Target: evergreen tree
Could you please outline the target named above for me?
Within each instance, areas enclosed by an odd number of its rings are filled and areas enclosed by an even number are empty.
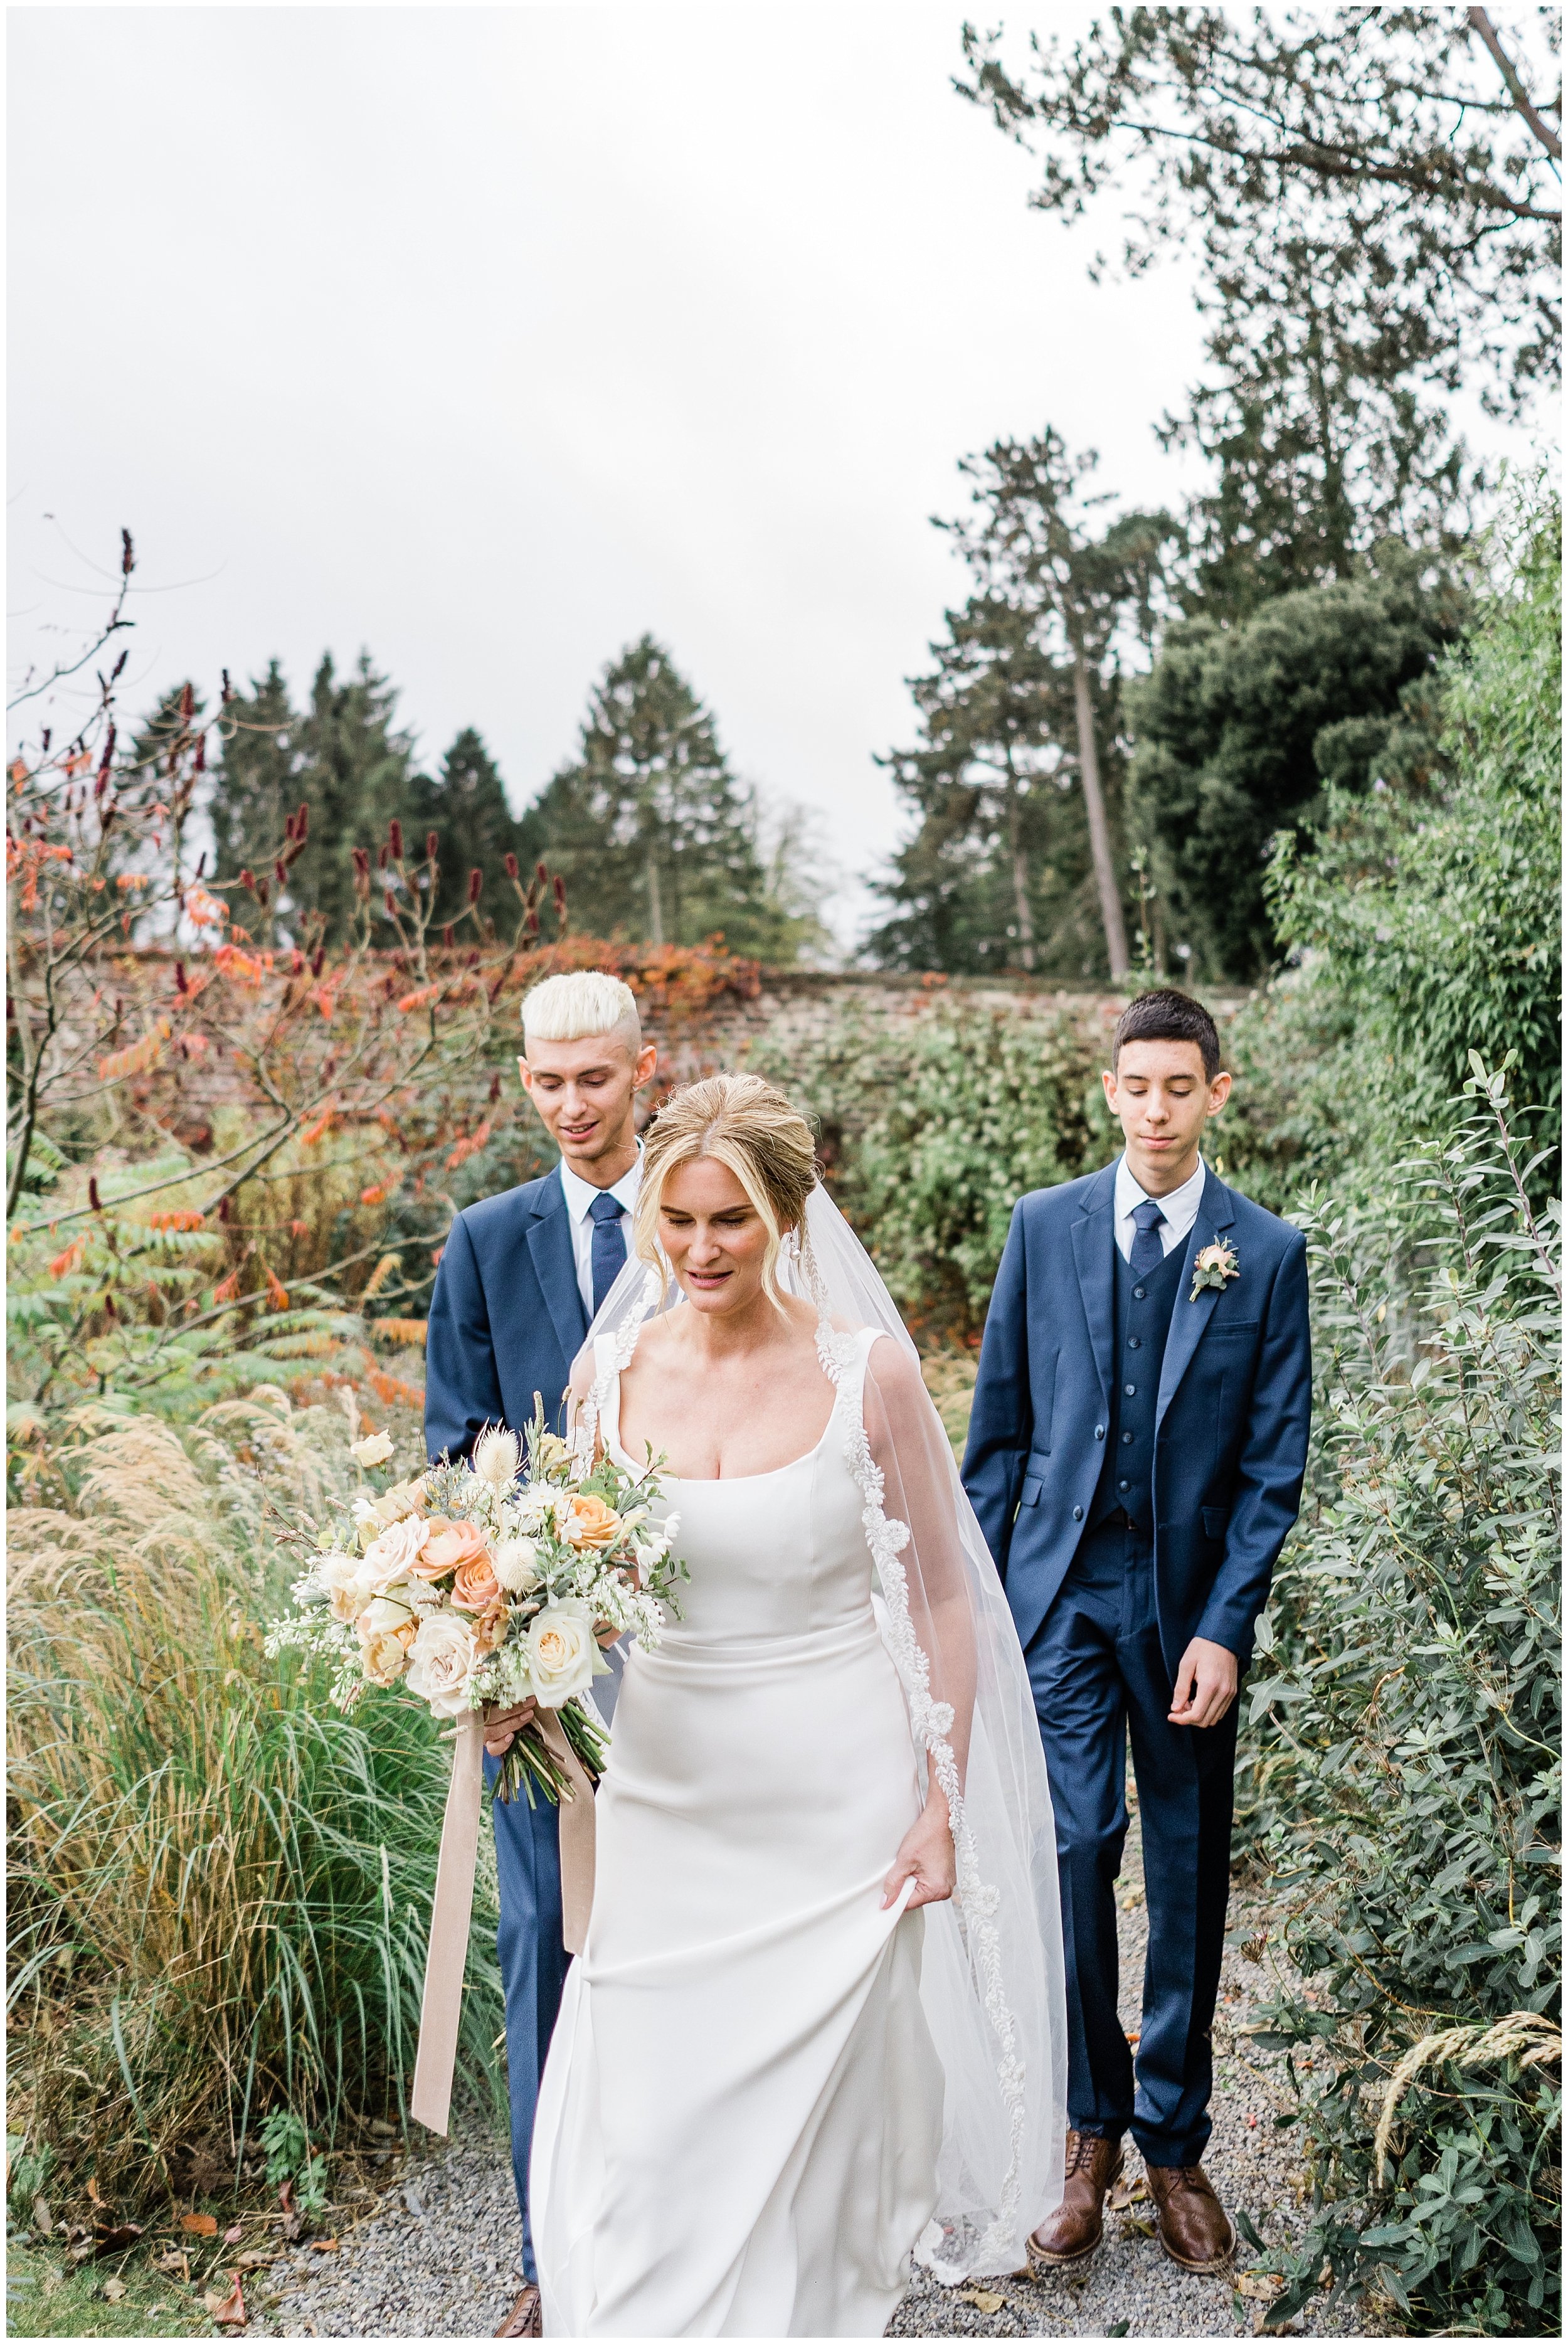
[[[1326,783],[1364,792],[1373,781],[1429,769],[1437,752],[1428,679],[1463,620],[1463,600],[1452,587],[1425,583],[1408,550],[1394,544],[1356,579],[1280,596],[1234,627],[1201,615],[1170,626],[1150,674],[1125,687],[1134,747],[1127,801],[1128,832],[1147,848],[1167,939],[1189,948],[1191,975],[1251,980],[1279,952],[1264,891],[1270,838],[1315,819]]]
[[[420,852],[430,831],[439,834],[439,863],[434,919],[437,924],[456,924],[469,908],[470,873],[477,868],[484,876],[483,902],[491,902],[502,880],[505,857],[511,853],[526,874],[542,854],[542,834],[537,812],[531,809],[521,820],[511,815],[500,773],[478,731],[465,726],[449,747],[438,776],[415,775],[410,789],[410,852]]]
[[[1129,962],[1121,891],[1102,771],[1103,738],[1098,708],[1118,670],[1118,640],[1129,620],[1147,641],[1166,547],[1178,532],[1164,512],[1129,511],[1097,531],[1093,514],[1108,498],[1086,493],[1084,483],[1098,460],[1092,451],[1072,459],[1054,428],[1027,441],[1001,440],[959,467],[973,484],[974,516],[946,524],[988,597],[1007,601],[1026,616],[1036,639],[1070,674],[1073,697],[1073,735],[1109,974],[1114,981],[1126,975]]]
[[[301,801],[302,753],[298,740],[298,722],[279,662],[273,658],[263,676],[251,679],[248,692],[230,696],[220,719],[221,757],[215,773],[210,806],[217,877],[232,882],[248,867],[268,880],[268,902],[238,915],[270,940],[276,926],[277,898],[271,862],[284,841],[285,824]]]
[[[299,728],[301,797],[311,805],[307,849],[288,874],[291,904],[323,916],[329,938],[341,940],[353,919],[353,847],[379,848],[394,816],[407,822],[410,810],[413,756],[412,737],[394,728],[396,692],[362,651],[351,676],[339,682],[330,654],[324,654],[313,681],[310,702]]]
[[[1447,424],[1448,396],[1465,375],[1479,373],[1494,402],[1516,405],[1558,371],[1561,116],[1555,11],[1529,10],[1499,31],[1485,11],[1353,7],[1323,10],[1118,9],[1072,32],[1036,36],[1027,65],[1008,66],[998,33],[964,32],[972,80],[959,87],[1011,136],[1037,146],[1043,170],[1034,202],[1073,220],[1099,188],[1128,190],[1124,264],[1136,274],[1168,242],[1198,250],[1205,266],[1209,377],[1165,434],[1211,457],[1218,480],[1195,508],[1198,589],[1210,615],[1241,616],[1270,594],[1353,574],[1354,558],[1390,533],[1440,551],[1468,524],[1464,454]]]
[[[732,950],[764,952],[776,947],[782,914],[770,898],[757,844],[755,800],[738,784],[718,740],[713,720],[654,639],[647,634],[610,665],[592,694],[576,760],[555,775],[536,806],[542,854],[564,880],[580,924],[653,942],[694,945],[721,931]]]
[[[925,736],[919,745],[882,759],[919,818],[918,828],[895,858],[894,875],[880,885],[895,910],[867,947],[881,965],[973,972],[1011,965],[1058,975],[1077,975],[1101,965],[1089,844],[1078,773],[1075,683],[1072,670],[1040,648],[1031,613],[998,595],[980,595],[947,615],[948,639],[934,646],[935,669],[910,682]]]

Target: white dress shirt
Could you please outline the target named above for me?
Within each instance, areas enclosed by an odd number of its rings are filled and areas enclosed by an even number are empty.
[[[1186,1242],[1199,1211],[1207,1171],[1201,1160],[1193,1174],[1179,1187],[1166,1196],[1147,1199],[1158,1205],[1165,1219],[1158,1228],[1164,1256]],[[1114,1239],[1124,1259],[1129,1262],[1136,1228],[1133,1214],[1138,1205],[1146,1200],[1148,1194],[1129,1170],[1125,1152],[1116,1168],[1114,1197]]]
[[[590,1216],[593,1201],[603,1192],[571,1170],[563,1158],[558,1168],[571,1221],[574,1262],[579,1289],[590,1320],[593,1316],[592,1249],[594,1223]],[[607,1191],[622,1205],[625,1217],[634,1212],[641,1179],[642,1157],[640,1150],[634,1166]],[[631,1249],[631,1231],[624,1217],[622,1226],[629,1257]]]

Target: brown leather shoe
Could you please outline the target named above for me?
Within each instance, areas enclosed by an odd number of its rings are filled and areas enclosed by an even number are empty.
[[[538,2286],[530,2282],[519,2294],[511,2314],[494,2332],[497,2338],[542,2337],[541,2300]]]
[[[1097,2137],[1068,2130],[1064,2194],[1061,2205],[1026,2241],[1030,2271],[1040,2273],[1077,2264],[1092,2254],[1103,2236],[1103,2202],[1107,2190],[1121,2174],[1123,2157],[1121,2140]]]
[[[1156,2202],[1158,2240],[1166,2254],[1181,2268],[1200,2275],[1220,2271],[1233,2257],[1238,2234],[1201,2167],[1146,2167],[1150,2188]]]

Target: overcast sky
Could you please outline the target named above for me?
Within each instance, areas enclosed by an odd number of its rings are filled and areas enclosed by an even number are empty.
[[[1088,285],[1089,238],[1028,211],[1029,162],[955,93],[962,5],[653,4],[623,6],[23,8],[9,11],[11,398],[9,500],[14,662],[41,657],[83,620],[127,524],[139,550],[134,704],[189,673],[207,688],[279,656],[299,694],[324,647],[347,662],[364,646],[392,678],[428,761],[467,722],[485,734],[521,806],[571,752],[592,678],[625,643],[651,629],[713,709],[738,770],[770,793],[819,809],[833,864],[860,874],[889,852],[899,817],[874,753],[913,737],[907,691],[960,576],[929,515],[958,509],[957,458],[997,436],[1056,424],[1129,500],[1174,498],[1181,482],[1150,428],[1198,369],[1199,324],[1179,263],[1131,288]],[[866,908],[851,889],[836,919],[849,932]]]

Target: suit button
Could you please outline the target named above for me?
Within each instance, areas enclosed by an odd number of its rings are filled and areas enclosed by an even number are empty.
[[[1128,1348],[1135,1350],[1140,1347],[1140,1339],[1136,1336],[1130,1336],[1128,1339]]]
[[[1136,1396],[1136,1385],[1128,1382],[1124,1387],[1124,1392],[1126,1396],[1130,1397]]]
[[[1145,1298],[1145,1288],[1139,1286],[1133,1288],[1134,1298],[1141,1300]]]
[[[1124,1493],[1130,1490],[1130,1481],[1126,1480],[1118,1481],[1118,1489]]]
[[[1073,1520],[1081,1521],[1083,1517],[1083,1508],[1076,1505],[1073,1510]]]
[[[1130,1431],[1126,1431],[1122,1436],[1122,1445],[1131,1445],[1135,1435]]]
[[[1104,1440],[1105,1435],[1105,1427],[1101,1424],[1098,1424],[1094,1429],[1094,1436],[1097,1440]]]

